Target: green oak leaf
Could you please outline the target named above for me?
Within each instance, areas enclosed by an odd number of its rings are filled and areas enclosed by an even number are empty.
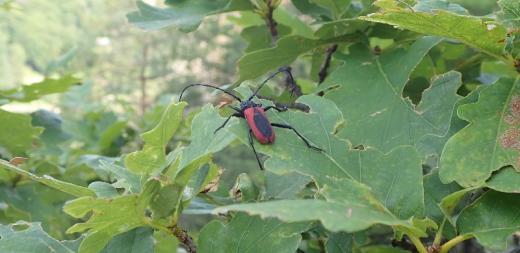
[[[348,9],[352,1],[348,0],[310,0],[310,2],[314,3],[329,10],[330,10],[331,13],[333,18],[337,19],[342,16],[344,12]]]
[[[155,180],[150,180],[145,185],[142,193],[129,195],[120,196],[112,198],[105,198],[83,197],[67,202],[64,207],[64,211],[75,218],[82,218],[88,213],[92,212],[92,214],[86,222],[82,223],[77,223],[68,229],[66,233],[86,233],[86,236],[79,246],[79,253],[98,253],[108,244],[110,239],[117,235],[141,226],[144,226],[149,223],[148,219],[145,215],[146,208],[159,189],[160,183]]]
[[[447,196],[462,189],[461,187],[454,183],[448,184],[443,184],[440,180],[438,175],[438,171],[434,171],[434,172],[428,175],[424,176],[425,212],[426,217],[429,217],[433,219],[439,224],[440,224],[445,216],[444,212],[439,205],[443,200]]]
[[[279,175],[271,172],[267,170],[265,174],[266,178],[265,193],[263,197],[266,199],[296,199],[301,191],[311,182],[312,182],[312,178],[295,172]]]
[[[359,48],[351,49],[353,53],[344,64],[331,74],[319,88],[324,89],[339,86],[338,90],[326,93],[325,97],[335,102],[347,119],[347,126],[338,132],[338,136],[350,140],[355,146],[360,145],[368,147],[374,147],[386,153],[399,145],[418,145],[420,139],[427,135],[433,135],[441,137],[447,134],[455,104],[460,97],[455,93],[461,83],[461,74],[457,72],[450,72],[436,76],[432,79],[430,88],[424,92],[422,101],[417,106],[413,105],[409,99],[403,97],[402,93],[408,79],[413,70],[431,48],[438,43],[439,39],[431,37],[424,37],[412,44],[408,50],[398,50],[379,56],[373,56],[366,48]]]
[[[173,26],[184,32],[191,32],[197,29],[205,16],[225,12],[243,10],[252,10],[253,6],[249,1],[243,0],[217,0],[213,1],[197,0],[186,1],[170,0],[165,2],[170,6],[166,8],[159,8],[148,4],[143,1],[137,1],[137,6],[138,10],[127,14],[127,18],[129,22],[144,30],[156,30],[171,26]]]
[[[371,187],[376,197],[390,210],[399,217],[408,218],[413,215],[422,214],[424,207],[421,160],[415,149],[409,146],[401,146],[386,154],[372,148],[361,150],[352,149],[347,142],[338,138],[334,134],[344,121],[342,114],[336,106],[329,100],[316,96],[309,95],[301,97],[296,101],[310,106],[310,113],[291,111],[278,113],[272,112],[267,113],[272,122],[288,124],[294,127],[311,142],[325,150],[323,153],[310,149],[291,131],[287,129],[276,129],[276,142],[272,145],[260,145],[255,141],[256,150],[270,156],[264,165],[267,170],[277,174],[283,174],[294,172],[310,177],[317,183],[319,187],[327,183],[332,178],[345,178],[354,179]],[[244,144],[249,145],[247,124],[243,122],[229,128]]]
[[[510,166],[503,168],[498,171],[494,172],[490,178],[486,182],[485,186],[500,192],[515,193],[520,193],[520,173]]]
[[[243,214],[237,214],[228,224],[224,224],[216,220],[209,223],[201,230],[198,241],[199,251],[207,253],[226,253],[231,252],[252,253],[261,252],[292,253],[296,251],[302,238],[300,234],[309,228],[309,223],[299,223],[287,224],[275,219],[268,219],[264,220],[258,217],[250,216]]]
[[[323,7],[315,3],[314,3],[310,0],[291,0],[292,3],[301,13],[306,14],[318,20],[324,19],[327,20],[331,20],[332,16],[332,14],[329,9]]]
[[[0,99],[7,99],[11,101],[28,102],[39,99],[43,96],[51,94],[60,93],[66,92],[71,86],[80,84],[81,80],[70,75],[59,78],[60,79],[47,78],[42,81],[35,83],[27,85],[23,85],[19,87],[13,89],[7,90],[0,90]]]
[[[314,37],[324,39],[336,37],[341,36],[365,29],[370,25],[368,23],[358,19],[341,19],[339,20],[331,21],[320,24],[319,28],[314,32]]]
[[[363,253],[409,253],[410,251],[392,247],[390,246],[367,246],[369,247],[364,247],[360,249],[360,252]]]
[[[88,196],[95,196],[95,193],[89,189],[81,186],[59,180],[47,175],[42,176],[38,176],[17,167],[4,160],[0,160],[0,167],[1,169],[10,171],[22,176],[25,176],[32,180],[46,185],[57,190],[64,192],[77,197]]]
[[[210,105],[205,105],[202,109],[192,120],[191,131],[191,141],[189,145],[182,150],[182,153],[178,164],[174,164],[174,168],[170,168],[169,174],[170,173],[174,174],[173,178],[180,176],[179,174],[190,166],[196,168],[208,161],[212,154],[221,150],[235,140],[235,137],[229,134],[223,129],[216,133],[213,132],[222,124],[225,119],[220,116],[215,108]],[[235,118],[228,123],[228,126],[232,126],[236,122]],[[189,179],[190,175],[185,178]]]
[[[0,185],[0,198],[7,206],[7,211],[11,211],[11,213],[6,213],[8,219],[2,219],[0,222],[4,224],[21,220],[39,222],[41,222],[45,231],[55,238],[65,238],[64,230],[72,224],[72,219],[62,216],[63,214],[61,207],[63,203],[71,198],[70,195],[60,192],[37,182],[22,180],[14,187],[10,184],[4,184]]]
[[[459,4],[451,3],[445,0],[420,0],[413,7],[414,10],[420,12],[427,12],[434,13],[435,10],[444,10],[462,15],[469,15],[468,11],[460,5]]]
[[[251,215],[259,215],[264,218],[269,217],[273,217],[289,223],[293,222],[320,221],[325,228],[334,232],[342,231],[347,232],[354,232],[364,230],[376,224],[381,224],[391,226],[399,230],[404,230],[422,236],[426,235],[423,231],[413,226],[410,221],[400,219],[395,216],[382,205],[370,191],[368,187],[357,182],[347,179],[333,180],[319,191],[326,199],[316,199],[280,200],[256,203],[244,204],[237,204],[216,208],[214,213],[225,213],[231,211],[245,212]]]
[[[507,238],[515,232],[520,230],[520,198],[519,194],[502,193],[490,190],[469,206],[464,209],[457,220],[457,226],[461,235],[472,235],[476,237],[479,242],[485,247],[494,250],[500,251],[505,249],[507,245]]]
[[[246,49],[244,50],[246,53],[272,47],[273,43],[273,39],[269,29],[258,14],[251,12],[241,12],[241,19],[247,19],[258,20],[258,23],[254,23],[250,22],[246,24],[242,23],[239,21],[235,21],[238,25],[246,27],[242,31],[240,35],[248,44]],[[299,35],[303,37],[312,38],[313,36],[313,30],[307,24],[303,22],[297,17],[283,8],[277,7],[272,14],[277,23],[277,27],[278,37],[283,37],[289,35]]]
[[[248,44],[246,49],[243,51],[246,53],[252,52],[263,49],[271,47],[272,43],[272,38],[267,26],[263,25],[259,25],[257,26],[250,26],[243,29],[240,35]],[[282,25],[278,25],[278,30],[279,36],[287,36],[290,32],[290,28]]]
[[[72,137],[62,129],[63,121],[59,114],[46,110],[39,110],[31,114],[33,126],[45,128],[40,136],[40,142],[44,145],[40,146],[39,151],[43,153],[48,154],[58,155],[62,153],[62,151],[59,145]]]
[[[448,133],[443,136],[433,135],[435,134],[429,134],[421,138],[419,142],[416,145],[419,152],[427,156],[433,156],[434,160],[430,167],[438,168],[439,164],[439,160],[443,149],[445,145],[449,138],[465,127],[469,123],[464,120],[459,118],[456,112],[458,108],[462,105],[476,102],[478,100],[479,90],[481,88],[478,88],[466,96],[457,101],[452,113],[451,122],[449,128]],[[438,179],[438,170],[436,176]]]
[[[84,155],[80,157],[79,162],[80,164],[84,164],[89,167],[95,170],[97,174],[101,175],[106,174],[106,177],[111,181],[116,180],[111,184],[116,188],[121,188],[126,190],[132,193],[136,193],[140,192],[141,188],[140,176],[130,171],[124,167],[120,165],[119,158],[116,159],[97,155]]]
[[[153,235],[153,240],[154,238],[155,245],[153,253],[176,253],[179,243],[177,239],[174,235],[170,234],[163,231],[155,231]]]
[[[239,74],[240,75],[239,79],[236,83],[257,78],[271,70],[287,65],[291,63],[298,58],[298,56],[318,47],[328,44],[348,41],[354,37],[348,35],[321,40],[317,39],[306,38],[298,35],[291,35],[279,39],[275,47],[258,50],[246,54],[240,58],[238,62]]]
[[[0,149],[5,148],[10,153],[14,156],[24,154],[28,150],[32,148],[34,139],[43,131],[43,128],[37,127],[33,127],[31,124],[31,118],[29,115],[10,112],[0,109]]]
[[[118,235],[111,239],[109,243],[106,246],[100,253],[138,253],[153,252],[154,247],[153,230],[149,228],[142,228],[136,228],[126,232]],[[174,252],[175,248],[171,250]]]
[[[338,232],[336,233],[331,233],[331,234],[327,239],[325,246],[326,250],[327,253],[336,253],[353,252],[357,252],[357,247],[355,241],[354,234],[351,234],[343,232]]]
[[[520,27],[520,2],[515,0],[501,0],[497,2],[501,9],[501,11],[498,16],[500,21],[508,27],[512,28],[516,28]]]
[[[161,119],[155,127],[149,131],[145,132],[141,136],[145,144],[142,149],[142,150],[131,153],[125,159],[125,166],[131,171],[138,174],[149,174],[165,166],[166,160],[165,148],[182,121],[182,115],[184,107],[188,104],[184,102],[174,104],[170,104],[164,111]]]
[[[468,193],[469,193],[473,191],[478,188],[464,188],[462,189],[451,193],[443,198],[439,204],[439,206],[441,210],[449,222],[454,225],[456,224],[456,220],[454,218],[459,210],[458,210],[461,205],[460,203],[464,200]]]
[[[216,133],[213,132],[222,124],[225,119],[220,116],[215,108],[210,105],[205,105],[202,109],[193,119],[191,125],[191,141],[188,146],[174,151],[173,156],[174,161],[169,167],[166,173],[173,183],[169,186],[173,193],[161,192],[160,196],[169,200],[173,205],[164,205],[158,209],[163,215],[175,210],[175,216],[179,215],[182,210],[181,205],[187,206],[193,196],[198,193],[200,186],[196,186],[197,184],[188,185],[193,177],[196,177],[191,182],[196,182],[199,175],[195,173],[203,166],[209,162],[212,167],[210,160],[213,154],[223,149],[237,138],[230,134],[224,129]],[[186,189],[193,192],[186,195],[187,199],[183,199],[183,193]],[[209,168],[213,171],[207,175],[214,175],[216,168]],[[232,119],[228,124],[229,125],[236,123],[236,119]]]
[[[462,15],[442,10],[435,10],[431,12],[419,12],[406,7],[400,7],[397,0],[379,0],[374,3],[382,8],[381,12],[371,14],[361,18],[364,20],[389,24],[420,33],[445,37],[458,40],[465,44],[482,51],[487,54],[500,59],[503,59],[502,55],[505,44],[506,29],[502,26],[496,23],[478,17]]]
[[[237,177],[235,184],[230,191],[235,199],[241,200],[239,201],[241,202],[253,202],[257,200],[259,195],[259,190],[249,175],[245,173],[240,173]]]
[[[70,248],[63,242],[61,242],[53,238],[44,231],[40,223],[30,223],[22,221],[8,225],[4,225],[0,224],[0,252],[7,253],[33,252],[44,253],[75,253],[74,249]]]
[[[455,181],[463,187],[482,186],[493,172],[505,166],[512,166],[519,170],[519,151],[517,146],[519,131],[517,127],[520,121],[520,99],[518,86],[520,83],[520,79],[515,80],[509,79],[501,79],[496,83],[481,90],[478,102],[459,106],[458,113],[460,118],[471,123],[450,138],[444,147],[440,161],[440,170],[439,174],[442,181],[446,183]]]
[[[119,195],[116,188],[111,184],[101,181],[96,181],[89,184],[88,188],[95,192],[96,196],[100,198],[110,198],[115,197]]]

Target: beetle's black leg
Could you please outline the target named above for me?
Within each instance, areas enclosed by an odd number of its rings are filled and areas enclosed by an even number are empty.
[[[271,106],[268,106],[263,108],[265,112],[266,111],[267,111],[271,109],[274,109],[279,112],[283,112],[288,110],[288,108],[286,107]]]
[[[232,117],[243,117],[242,114],[243,113],[235,113],[231,115],[223,122],[223,124],[216,129],[215,128],[214,134],[215,134],[225,126]]]
[[[249,131],[249,141],[250,145],[252,148],[256,158],[259,166],[261,170],[264,170],[263,166],[260,160],[257,152],[254,146],[253,135],[251,128]]]
[[[289,125],[277,123],[271,123],[272,126],[281,128],[290,129],[304,141],[308,148],[310,148],[319,151],[324,151],[324,150],[309,143],[309,141],[303,136],[293,127]]]

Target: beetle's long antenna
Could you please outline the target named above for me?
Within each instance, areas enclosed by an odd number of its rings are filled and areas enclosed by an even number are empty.
[[[180,95],[179,100],[180,102],[182,99],[182,97],[185,91],[189,88],[196,86],[201,86],[213,88],[221,91],[231,96],[236,99],[240,102],[242,102],[242,101],[237,95],[230,93],[230,92],[218,87],[212,85],[204,84],[191,84],[187,86],[186,86],[182,91]]]
[[[262,82],[256,90],[248,99],[249,100],[250,100],[255,96],[256,96],[259,91],[269,80],[273,78],[278,74],[282,72],[286,72],[291,80],[291,82],[295,82],[294,81],[291,71],[290,72],[287,68],[283,67],[284,68],[281,68],[276,72],[272,74]]]

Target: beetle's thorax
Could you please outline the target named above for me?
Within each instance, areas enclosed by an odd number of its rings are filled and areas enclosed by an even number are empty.
[[[249,100],[245,100],[247,101],[243,101],[240,103],[240,107],[242,111],[248,108],[256,107],[260,107],[263,105],[259,104],[255,103],[256,102]]]

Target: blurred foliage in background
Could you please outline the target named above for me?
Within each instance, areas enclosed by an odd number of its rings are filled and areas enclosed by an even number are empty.
[[[441,9],[486,21],[490,32],[504,20],[497,0],[437,0],[403,1],[379,0],[376,8],[371,0],[321,0],[265,1],[261,0],[119,1],[86,0],[66,1],[30,0],[0,0],[0,164],[0,252],[13,252],[29,238],[38,238],[42,243],[27,244],[34,253],[51,249],[61,252],[152,252],[170,252],[180,244],[189,251],[194,239],[201,252],[242,252],[233,238],[242,238],[253,253],[272,245],[271,252],[416,252],[421,237],[425,246],[474,238],[458,247],[458,252],[503,252],[505,239],[518,227],[518,174],[512,168],[510,155],[495,164],[477,167],[489,169],[488,177],[476,179],[463,167],[460,173],[439,169],[439,163],[455,164],[460,156],[492,145],[479,140],[473,149],[455,145],[475,135],[452,138],[472,120],[471,106],[463,118],[457,110],[469,104],[475,106],[478,98],[498,96],[503,93],[483,92],[489,87],[506,87],[518,74],[511,63],[518,52],[518,37],[497,43],[511,46],[505,54],[485,36],[467,37],[419,28],[405,22],[409,17],[385,17],[378,8],[401,15],[413,7],[420,13]],[[302,143],[282,131],[275,147],[260,147],[268,171],[261,172],[247,143],[244,123],[232,122],[222,135],[212,133],[223,117],[232,112],[222,106],[230,101],[212,90],[193,89],[184,97],[189,104],[176,103],[180,92],[188,83],[210,83],[247,94],[268,73],[289,64],[302,91],[288,92],[281,77],[272,81],[260,95],[290,105],[300,101],[312,108],[308,115],[292,110],[285,115],[268,114],[276,120],[297,122],[306,135],[330,149],[322,156],[298,149]],[[273,35],[266,25],[266,3],[271,3],[278,34]],[[384,113],[392,124],[377,122],[363,125],[364,113],[372,117]],[[363,69],[377,64],[380,70],[389,68],[385,81],[400,87],[384,86],[376,69]],[[359,167],[340,178],[335,170],[359,162]],[[387,115],[385,110],[367,113],[372,105],[394,108],[398,113]],[[352,216],[351,203],[356,204],[359,223],[335,217]],[[454,142],[444,161],[440,155],[449,138]],[[495,205],[502,207],[497,219],[486,220]],[[518,249],[518,242],[509,239],[507,253]],[[180,22],[168,11],[181,8]],[[365,163],[382,170],[371,176]],[[473,108],[473,112],[501,106],[496,104]],[[500,230],[502,234],[488,233],[480,228]],[[391,195],[394,180],[403,180]],[[321,79],[322,63],[330,63]],[[447,37],[443,41],[420,33]],[[225,13],[229,8],[247,11]]]

